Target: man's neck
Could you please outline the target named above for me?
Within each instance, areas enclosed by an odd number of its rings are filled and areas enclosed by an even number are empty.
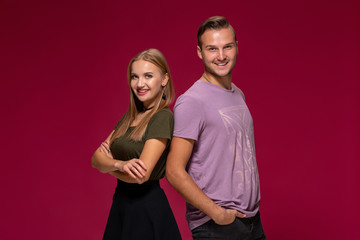
[[[214,76],[213,75],[206,72],[205,72],[200,79],[202,80],[210,83],[224,88],[229,90],[231,89],[232,75],[230,74],[226,76],[222,77]]]

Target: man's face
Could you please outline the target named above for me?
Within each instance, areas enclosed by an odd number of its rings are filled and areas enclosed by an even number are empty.
[[[205,72],[215,77],[225,77],[230,76],[233,68],[236,62],[236,56],[238,51],[237,44],[233,30],[229,28],[225,28],[218,30],[211,29],[205,31],[201,37],[202,47],[203,48],[197,47],[197,52],[200,59],[202,59],[205,67]]]

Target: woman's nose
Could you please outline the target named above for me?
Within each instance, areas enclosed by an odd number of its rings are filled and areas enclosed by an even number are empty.
[[[143,87],[145,85],[144,82],[145,82],[143,78],[141,77],[140,77],[137,82],[137,86],[139,87]]]

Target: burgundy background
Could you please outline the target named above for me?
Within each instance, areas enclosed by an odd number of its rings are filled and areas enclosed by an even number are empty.
[[[1,0],[0,5],[1,140],[1,188],[0,239],[100,239],[103,233],[115,185],[114,179],[91,168],[90,159],[96,148],[108,134],[127,108],[128,102],[126,78],[127,63],[136,53],[151,47],[160,49],[168,59],[178,96],[203,74],[202,64],[196,54],[196,31],[201,22],[210,16],[223,15],[227,17],[237,32],[239,43],[238,62],[234,70],[233,81],[244,91],[254,119],[256,144],[262,195],[262,219],[268,239],[356,239],[359,235],[358,221],[360,196],[359,186],[360,134],[360,49],[359,2],[355,0],[253,1],[151,1],[137,0],[124,2],[118,1],[29,1]],[[168,196],[184,239],[191,239],[184,217],[184,200],[163,180],[162,184]]]

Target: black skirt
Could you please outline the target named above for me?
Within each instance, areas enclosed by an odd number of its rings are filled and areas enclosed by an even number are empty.
[[[174,217],[164,191],[160,188],[159,181],[149,181],[140,185],[127,183],[118,180],[117,186],[113,197],[113,201],[103,238],[105,240],[138,240],[173,240],[182,239]]]

